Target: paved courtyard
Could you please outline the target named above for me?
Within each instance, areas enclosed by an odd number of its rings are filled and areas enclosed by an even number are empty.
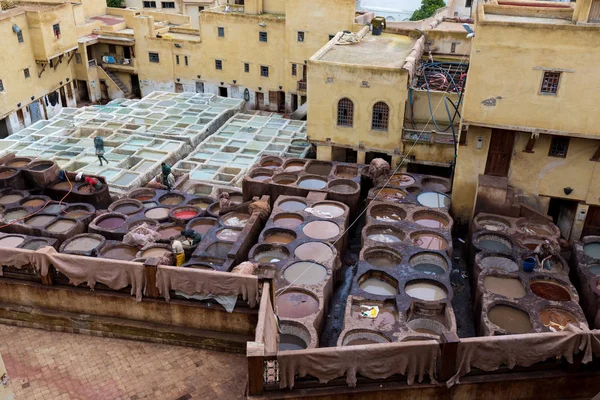
[[[246,379],[245,360],[243,356],[183,347],[48,331],[3,325],[0,325],[0,350],[17,400],[62,399],[102,400],[117,399],[137,400],[146,399],[174,400],[179,399],[239,399],[243,397]]]

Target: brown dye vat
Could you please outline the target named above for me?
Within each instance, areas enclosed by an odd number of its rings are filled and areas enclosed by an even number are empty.
[[[247,223],[250,217],[251,216],[247,214],[235,213],[230,213],[222,217],[222,221],[224,225],[232,227],[244,227]]]
[[[411,176],[406,174],[394,174],[390,179],[390,184],[396,186],[401,186],[399,187],[407,186],[411,185],[415,183],[415,179]]]
[[[42,171],[51,168],[54,164],[51,162],[41,162],[28,168],[29,170],[36,171]]]
[[[168,218],[169,213],[169,209],[165,207],[158,207],[156,208],[148,209],[145,213],[144,215],[148,218],[159,220],[165,219]]]
[[[333,252],[331,248],[327,245],[323,243],[319,242],[306,242],[297,247],[294,251],[295,257],[301,260],[315,260],[323,262],[330,260],[333,256]]]
[[[505,257],[490,256],[482,259],[480,263],[481,266],[486,269],[495,269],[510,272],[516,272],[519,268],[518,266],[512,259]]]
[[[280,244],[286,244],[290,243],[295,240],[295,236],[293,234],[281,232],[278,232],[267,235],[264,239],[265,243]]]
[[[66,245],[64,249],[65,251],[69,251],[88,252],[98,247],[102,243],[99,239],[92,237],[80,237],[73,240]]]
[[[47,228],[48,231],[55,233],[62,233],[67,231],[73,227],[76,223],[75,221],[62,219],[55,222],[49,226]]]
[[[440,179],[432,178],[424,178],[421,183],[424,189],[437,192],[442,192],[442,193],[448,190],[448,186],[447,186],[446,182]]]
[[[331,173],[332,166],[330,163],[318,162],[312,162],[307,166],[306,171],[309,174],[317,175],[322,176],[327,176]]]
[[[397,289],[389,283],[379,279],[375,278],[368,278],[359,283],[360,288],[365,291],[369,293],[377,295],[391,296],[397,294]]]
[[[66,216],[73,219],[76,219],[91,215],[92,213],[87,210],[80,209],[82,210],[78,210],[72,211],[67,213]]]
[[[340,233],[340,229],[338,225],[332,222],[326,221],[314,221],[307,224],[303,227],[303,231],[305,235],[311,238],[316,239],[324,240],[329,239],[336,237]]]
[[[418,281],[409,283],[405,287],[405,291],[410,297],[422,300],[431,301],[437,301],[445,299],[447,296],[447,291],[443,288],[433,282],[425,281]]]
[[[97,226],[103,229],[108,230],[114,230],[118,228],[124,224],[126,220],[122,217],[114,216],[116,217],[108,217],[101,220],[97,222]]]
[[[273,248],[263,251],[258,252],[254,255],[253,259],[260,263],[273,263],[278,262],[285,259],[289,257],[289,253],[286,248]]]
[[[170,205],[168,206],[181,204],[185,199],[185,197],[181,195],[177,194],[168,194],[161,196],[158,200],[160,204],[165,205]]]
[[[217,242],[210,245],[206,250],[206,252],[209,256],[221,259],[225,259],[234,244],[230,243]]]
[[[0,204],[3,205],[19,202],[24,197],[20,194],[9,194],[1,197],[0,198]]]
[[[301,285],[313,285],[321,282],[327,277],[327,269],[321,264],[311,261],[300,261],[292,264],[285,269],[282,276],[290,283]]]
[[[102,251],[102,256],[107,258],[128,261],[133,260],[136,256],[138,249],[132,246],[125,245],[119,245]]]
[[[22,159],[15,159],[11,161],[6,164],[8,167],[17,168],[21,168],[27,165],[31,162],[31,159],[28,159],[24,158]]]
[[[77,190],[80,193],[85,194],[89,194],[94,192],[95,190],[93,187],[86,183],[78,187]]]
[[[280,214],[275,216],[273,220],[275,226],[283,228],[293,229],[295,228],[304,222],[302,216],[295,214]]]
[[[425,212],[427,213],[415,214],[413,217],[414,222],[422,226],[430,228],[439,229],[445,228],[448,224],[448,220],[441,215],[437,215],[434,213]]]
[[[276,304],[279,317],[288,318],[303,318],[316,313],[319,309],[319,301],[312,296],[305,293],[299,292],[286,291],[282,294],[278,295],[276,299]]]
[[[308,177],[308,178],[301,178],[297,184],[298,187],[306,189],[313,189],[317,190],[325,188],[327,184],[327,181],[323,179],[319,178],[313,178]]]
[[[287,163],[284,169],[285,172],[297,172],[303,170],[305,165],[305,162],[297,161],[293,161]]]
[[[497,217],[485,216],[487,217],[477,218],[477,223],[485,229],[487,230],[494,231],[506,230],[506,229],[510,228],[510,223],[506,220]]]
[[[521,334],[530,332],[533,328],[533,326],[527,313],[514,307],[503,305],[495,305],[488,312],[488,317],[490,321],[507,332],[514,334]]]
[[[308,346],[304,340],[297,336],[289,334],[280,334],[280,341],[278,349],[280,351],[289,351],[302,350],[307,348]]]
[[[334,204],[328,203],[321,203],[313,206],[312,209],[317,212],[312,214],[314,214],[317,216],[336,218],[344,215],[345,211],[343,207]]]
[[[17,170],[13,169],[5,169],[1,171],[0,172],[0,179],[6,179],[16,174],[17,172]]]
[[[448,244],[444,238],[440,236],[434,234],[428,233],[423,233],[421,234],[411,235],[412,240],[414,245],[424,249],[435,250],[444,250],[448,248]]]
[[[538,317],[540,321],[544,326],[557,331],[561,331],[565,329],[568,323],[570,323],[576,326],[578,325],[578,318],[574,315],[568,311],[556,308],[546,308],[541,310]]]
[[[209,230],[215,226],[216,222],[217,221],[207,220],[201,220],[199,221],[195,221],[190,224],[189,227],[202,235],[205,235]]]
[[[405,193],[400,190],[391,188],[384,188],[375,192],[377,201],[378,200],[389,201],[399,201],[405,198],[406,197]]]
[[[142,254],[142,258],[148,258],[155,257],[159,258],[163,256],[164,254],[169,252],[169,250],[163,247],[155,247],[157,248],[152,248],[145,250]]]
[[[19,236],[6,236],[2,238],[0,238],[0,247],[11,248],[15,248],[24,242],[24,238]]]
[[[534,233],[540,236],[553,236],[554,232],[551,227],[543,223],[538,223],[528,221],[519,225],[520,229],[528,233]]]
[[[50,221],[54,220],[56,217],[52,215],[38,215],[33,217],[29,218],[25,221],[26,224],[33,227],[39,227],[47,225]]]
[[[283,185],[289,185],[294,183],[297,181],[298,177],[295,175],[287,173],[283,173],[285,174],[279,174],[274,176],[273,178],[273,182]]]
[[[338,165],[336,168],[334,173],[337,177],[349,179],[356,178],[358,174],[358,168],[354,167],[346,166],[342,166]]]
[[[58,190],[69,190],[71,187],[72,183],[71,183],[67,181],[63,181],[65,182],[60,182],[53,185],[52,188]]]
[[[486,276],[483,281],[483,285],[485,289],[493,293],[507,297],[516,299],[524,297],[526,295],[526,291],[523,285],[519,279],[513,278],[506,278],[491,276]]]
[[[260,165],[264,168],[273,169],[279,168],[282,164],[281,161],[272,159],[271,159],[263,161]]]
[[[292,200],[287,200],[280,203],[279,206],[282,210],[289,212],[302,211],[307,207],[306,204],[300,201]]]
[[[10,211],[5,214],[3,218],[5,222],[11,222],[17,220],[19,220],[25,217],[29,214],[26,209],[15,209],[17,210]]]
[[[387,250],[381,249],[377,249],[366,252],[364,256],[365,261],[371,265],[381,268],[397,267],[403,261],[400,255],[394,252]]]
[[[402,210],[398,208],[386,207],[373,207],[370,211],[370,216],[378,221],[387,222],[400,222],[406,217],[406,213]]]
[[[225,241],[236,242],[239,237],[242,231],[238,230],[228,229],[221,229],[216,235],[218,239]]]
[[[29,207],[39,207],[46,203],[46,201],[42,199],[32,199],[22,203],[22,206]]]
[[[340,179],[330,183],[328,187],[329,187],[330,190],[340,193],[351,193],[356,192],[359,188],[358,184],[352,181]]]
[[[385,243],[397,243],[401,241],[403,237],[401,233],[394,231],[391,229],[375,229],[368,232],[368,239],[378,242]]]
[[[113,212],[115,212],[123,214],[130,214],[138,212],[140,210],[139,206],[133,203],[125,203],[118,206],[113,209]]]
[[[133,199],[144,202],[152,199],[156,196],[152,195],[139,195],[134,197],[133,198]]]
[[[263,182],[268,180],[271,179],[272,176],[268,174],[262,174],[258,173],[260,174],[256,174],[251,177],[254,180],[259,182]]]
[[[533,293],[540,297],[548,300],[557,301],[571,301],[571,296],[569,290],[562,285],[548,280],[535,280],[530,282],[530,287]]]
[[[165,227],[159,228],[157,232],[159,233],[162,239],[169,239],[173,237],[179,236],[181,232],[184,228],[180,226],[167,226],[169,227]]]
[[[27,242],[26,243],[23,247],[24,248],[30,250],[37,250],[48,245],[48,242],[44,240],[39,239],[37,240],[31,240]]]
[[[209,203],[205,200],[201,199],[193,199],[188,202],[188,205],[191,205],[199,208],[203,210],[206,210],[211,203]]]

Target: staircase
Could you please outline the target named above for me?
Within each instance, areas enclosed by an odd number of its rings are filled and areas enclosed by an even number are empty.
[[[106,73],[111,79],[119,88],[124,94],[124,97],[130,99],[135,97],[124,84],[118,77],[117,75],[110,71],[106,70],[105,71]]]

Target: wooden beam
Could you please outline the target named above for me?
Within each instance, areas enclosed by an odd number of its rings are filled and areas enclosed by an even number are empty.
[[[67,63],[67,64],[71,64],[70,63],[72,59],[75,55],[77,52],[78,51],[73,51],[69,57]]]
[[[248,396],[262,395],[264,390],[263,373],[263,357],[247,357],[248,367]]]
[[[523,152],[530,153],[534,153],[533,149],[537,139],[531,135],[526,145],[526,147],[523,151]]]
[[[443,383],[455,375],[457,350],[460,340],[455,332],[443,332],[442,337],[442,343],[440,343],[441,353],[439,371],[439,380]]]
[[[151,298],[158,298],[160,295],[159,291],[156,285],[156,276],[159,259],[154,257],[147,259],[144,265],[146,277],[146,292],[144,295]]]
[[[45,62],[43,63],[42,64],[42,69],[38,74],[38,79],[40,78],[45,69],[47,65],[47,63]]]

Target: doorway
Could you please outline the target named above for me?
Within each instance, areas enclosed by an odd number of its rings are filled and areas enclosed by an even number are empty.
[[[9,136],[8,123],[8,116],[7,118],[1,119],[0,120],[0,138],[3,139]]]
[[[179,83],[175,83],[175,93],[183,93],[184,91],[184,89],[183,84]]]
[[[390,155],[384,153],[374,152],[367,152],[365,158],[365,162],[368,166],[373,159],[377,158],[381,158],[388,162],[391,166],[392,158]]]
[[[278,112],[281,113],[285,113],[285,93],[286,92],[281,91],[277,92],[277,98]]]
[[[515,137],[515,131],[494,129],[493,128],[492,132],[485,170],[485,175],[497,176],[502,177],[507,177],[510,169],[510,165]]]
[[[80,81],[77,81],[77,89],[79,100],[80,101],[88,102],[89,100],[89,93],[87,85],[87,82],[82,80],[78,80]]]
[[[223,97],[228,97],[228,88],[226,87],[219,86],[218,89],[218,96]]]
[[[554,224],[558,226],[563,237],[568,240],[571,232],[577,208],[578,202],[576,201],[558,198],[551,198],[549,204],[548,215],[552,217]]]
[[[264,94],[261,92],[255,92],[255,108],[258,110],[263,110],[264,108]]]
[[[582,237],[592,235],[600,235],[600,206],[590,206],[588,210],[583,229],[582,233]]]
[[[137,74],[134,74],[130,76],[131,84],[131,91],[135,97],[140,98],[141,98],[141,91],[140,87],[139,78]]]
[[[64,86],[60,88],[59,93],[60,91],[60,95],[61,103],[62,107],[67,107],[67,102],[66,97],[65,90]]]
[[[196,89],[196,93],[204,93],[204,82],[202,82],[196,81],[195,85]]]
[[[123,57],[126,59],[131,59],[131,48],[127,46],[124,46],[123,49]]]
[[[298,95],[296,94],[292,94],[291,97],[291,110],[289,111],[293,112],[297,110],[298,108]]]
[[[451,168],[447,167],[417,163],[413,162],[409,162],[407,166],[407,172],[412,173],[438,176],[448,178],[451,176]]]
[[[105,80],[100,80],[101,98],[104,99],[109,99],[108,94],[108,87]]]

